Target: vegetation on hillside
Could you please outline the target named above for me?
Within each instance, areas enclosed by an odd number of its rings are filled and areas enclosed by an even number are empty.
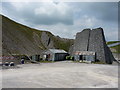
[[[116,52],[112,52],[115,53],[120,53],[120,44],[114,46],[112,46],[108,48],[115,49]],[[106,43],[108,44],[107,45],[115,44],[116,43],[120,43],[120,41],[110,41]]]
[[[66,39],[55,36],[51,33],[49,32],[47,32],[48,35],[51,39],[52,37],[52,39],[54,42],[54,47],[57,49],[62,49],[68,52],[71,45],[73,44],[74,40],[72,39]]]
[[[45,50],[46,48],[42,42],[41,39],[42,32],[46,32],[46,34],[50,37],[53,42],[55,48],[58,49],[62,49],[66,51],[69,51],[70,46],[72,45],[74,40],[70,39],[66,39],[55,36],[50,32],[49,31],[45,31],[34,29],[24,25],[18,23],[4,16],[2,16],[2,22],[3,36],[6,37],[3,39],[3,46],[4,48],[5,46],[4,51],[8,51],[4,53],[18,53],[16,54],[23,53],[25,51],[33,53],[33,51],[37,50],[37,52],[40,52],[40,50]],[[9,39],[6,39],[12,43],[10,43],[5,42],[6,40],[5,38],[7,38]],[[21,49],[18,49],[19,48]],[[34,53],[35,55],[35,52]]]
[[[119,43],[120,41],[110,41],[106,43],[108,44],[106,45],[114,44],[115,43]]]
[[[120,44],[115,46],[109,47],[115,49],[117,51],[113,53],[120,53]]]

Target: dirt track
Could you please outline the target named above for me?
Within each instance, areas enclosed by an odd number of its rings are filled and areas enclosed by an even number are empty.
[[[58,62],[54,63],[50,63],[34,64],[29,64],[19,65],[20,68],[16,69],[10,69],[4,70],[2,71],[3,79],[3,83],[2,81],[3,88],[117,88],[118,86],[118,66],[112,65],[108,65],[90,64],[79,63],[67,62]]]

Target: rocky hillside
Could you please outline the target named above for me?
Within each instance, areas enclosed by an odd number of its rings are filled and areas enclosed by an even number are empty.
[[[108,42],[107,43],[107,44],[113,53],[119,53],[120,55],[120,41],[110,41]]]
[[[54,48],[63,49],[67,51],[68,51],[70,46],[73,44],[73,40],[72,39],[68,39],[57,37],[59,36],[54,36],[51,32],[38,30],[25,26],[15,22],[4,16],[2,16],[2,49],[3,55],[21,54],[33,55],[34,54],[41,54],[43,50],[45,50],[50,48]]]
[[[120,41],[111,41],[107,42],[107,44],[112,52],[114,56],[114,58],[120,62]]]

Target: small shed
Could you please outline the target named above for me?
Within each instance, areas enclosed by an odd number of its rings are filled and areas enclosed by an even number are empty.
[[[91,51],[76,51],[74,55],[75,60],[82,60],[91,61],[95,61],[95,55],[96,57],[95,52]]]
[[[40,61],[40,55],[36,55],[38,54],[30,56],[31,60],[34,61]]]
[[[50,49],[46,51],[45,50],[43,57],[43,59],[50,61],[56,61],[65,60],[65,57],[69,54],[65,51],[60,49]]]

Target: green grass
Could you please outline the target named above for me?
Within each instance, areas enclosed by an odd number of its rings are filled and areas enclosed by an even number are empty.
[[[113,53],[120,53],[120,45],[116,45],[116,46],[109,47],[115,49],[117,51]]]
[[[120,44],[118,45],[109,47],[116,50],[117,51],[112,53],[120,53]],[[120,41],[110,41],[106,43],[108,44],[106,45],[116,44],[114,43],[119,43]]]
[[[111,41],[107,42],[107,44],[108,45],[120,42],[120,41]]]
[[[68,40],[59,39],[59,38],[55,36],[51,33],[47,31],[46,32],[51,39],[52,37],[52,39],[54,43],[54,47],[58,49],[62,49],[68,52],[71,45],[73,44],[74,40],[70,39],[69,40],[67,39]]]
[[[62,49],[68,52],[70,47],[71,46],[73,42],[71,41],[65,41],[59,40],[56,38],[54,38],[55,48]]]

